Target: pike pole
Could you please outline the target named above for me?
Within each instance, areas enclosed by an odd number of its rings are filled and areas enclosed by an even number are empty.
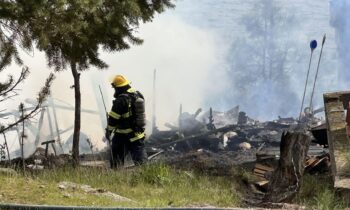
[[[313,85],[312,94],[311,92],[310,106],[309,106],[311,110],[312,115],[313,113],[312,105],[313,99],[315,88],[316,83],[319,70],[321,60],[323,51],[323,49],[326,39],[326,33],[323,38],[321,50],[318,62],[317,70],[316,72],[314,81]]]
[[[304,91],[301,105],[299,116],[299,122],[301,118],[302,109],[303,109],[304,102],[306,91],[308,81],[309,77],[309,76],[312,60],[314,50],[317,48],[317,42],[316,40],[312,40],[310,43],[310,47],[311,51],[310,59],[308,68],[307,75],[305,83]]]
[[[109,135],[107,135],[105,137],[107,140],[109,146],[111,158],[112,163],[114,163],[112,148],[112,143]],[[104,107],[106,115],[107,127],[108,125],[108,113],[106,107],[104,97],[100,86],[99,84],[99,89],[102,99],[102,100]],[[108,129],[106,126],[105,131],[106,135],[107,133]]]

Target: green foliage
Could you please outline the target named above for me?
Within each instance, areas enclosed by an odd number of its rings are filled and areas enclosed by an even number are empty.
[[[22,65],[23,63],[20,57],[19,58],[18,47],[19,47],[25,50],[32,50],[32,40],[29,34],[28,28],[21,24],[24,20],[19,17],[18,13],[18,9],[19,9],[13,1],[1,1],[0,4],[0,71],[2,70],[14,60],[18,65]]]
[[[303,179],[301,191],[296,199],[298,203],[308,206],[309,208],[321,210],[334,210],[345,209],[345,205],[343,201],[337,196],[335,191],[332,185],[331,177],[325,177],[314,175],[305,175]]]
[[[23,62],[20,57],[18,51],[17,46],[19,46],[23,49],[27,50],[31,49],[31,45],[28,41],[28,34],[26,29],[17,25],[17,22],[12,22],[5,19],[0,18],[0,72],[4,70],[6,66],[10,65],[14,60],[17,65],[23,65]],[[7,97],[8,93],[13,92],[13,89],[21,82],[25,79],[29,72],[28,68],[24,67],[21,72],[20,76],[16,81],[11,74],[7,81],[0,81],[0,96]],[[2,1],[0,4],[0,17],[5,16],[9,17],[15,11],[13,7],[8,6],[10,3],[7,1]],[[5,9],[6,7],[8,12],[4,11]],[[3,99],[0,100],[3,101]]]
[[[17,64],[23,64],[21,59],[20,58],[16,47],[15,46],[15,41],[13,37],[8,39],[0,26],[0,71],[4,69],[6,66],[10,65],[13,59],[14,59]]]

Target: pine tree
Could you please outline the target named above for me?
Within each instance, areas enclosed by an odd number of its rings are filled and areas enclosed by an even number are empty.
[[[17,12],[18,7],[17,7],[10,1],[1,1],[0,4],[0,73],[9,65],[14,61],[17,64],[22,67],[19,77],[15,78],[11,75],[9,75],[7,81],[0,81],[0,102],[3,102],[18,95],[17,86],[27,78],[30,72],[28,67],[24,66],[22,60],[19,55],[18,48],[19,47],[24,50],[28,51],[32,50],[32,41],[28,29],[24,25],[20,24],[21,19]],[[37,100],[37,105],[31,109],[31,111],[21,117],[16,121],[8,125],[0,124],[0,133],[4,135],[4,132],[24,121],[34,116],[40,109],[41,105],[49,94],[51,85],[54,78],[54,74],[50,74],[38,95]]]

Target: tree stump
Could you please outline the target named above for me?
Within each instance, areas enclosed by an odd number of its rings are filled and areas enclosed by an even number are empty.
[[[299,190],[301,185],[301,179],[304,172],[304,168],[306,156],[308,151],[311,140],[309,136],[302,132],[284,132],[281,137],[280,150],[280,157],[279,161],[278,166],[271,178],[268,190],[263,200],[265,202],[270,202],[274,203],[287,202],[291,201],[295,196]]]

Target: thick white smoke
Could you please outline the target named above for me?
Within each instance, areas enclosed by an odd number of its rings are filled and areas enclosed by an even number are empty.
[[[105,70],[91,69],[81,74],[82,109],[88,109],[102,111],[101,116],[82,112],[81,131],[89,137],[96,146],[100,148],[104,146],[101,140],[104,133],[103,128],[105,123],[105,117],[98,86],[100,85],[103,92],[108,112],[112,104],[113,90],[110,85],[110,79],[117,74],[123,74],[132,82],[132,86],[142,92],[146,98],[147,120],[151,120],[152,113],[153,85],[153,71],[157,70],[156,90],[157,94],[157,124],[160,128],[164,128],[164,123],[176,121],[180,104],[182,103],[184,111],[194,112],[205,103],[206,98],[218,93],[224,86],[224,81],[217,82],[218,74],[214,74],[216,68],[219,71],[222,59],[217,51],[221,43],[215,39],[215,34],[188,24],[171,11],[155,18],[154,22],[145,24],[140,27],[138,35],[144,39],[144,44],[140,46],[134,46],[128,51],[112,54],[102,53],[102,59],[108,63],[109,68]],[[23,89],[20,96],[10,103],[14,105],[28,98],[35,99],[36,95],[50,71],[47,66],[44,54],[35,50],[34,58],[23,53],[24,63],[31,68],[31,74],[25,83],[21,85]],[[70,71],[57,72],[52,88],[52,97],[64,102],[56,102],[62,105],[74,105],[74,91],[70,87],[74,84]],[[60,129],[63,130],[73,125],[74,111],[62,110],[58,109],[58,120]],[[60,136],[64,141],[71,135],[72,130]],[[48,135],[47,117],[42,133]],[[16,66],[11,66],[9,71],[14,72],[18,71]],[[29,136],[28,142],[32,142],[35,136]],[[12,150],[18,147],[18,143],[14,143]],[[16,139],[14,133],[11,138]]]
[[[242,109],[254,118],[265,120],[275,119],[279,116],[286,117],[298,117],[310,54],[309,42],[315,38],[319,42],[319,46],[314,53],[314,55],[306,97],[306,105],[309,104],[312,87],[323,34],[327,33],[327,41],[324,49],[313,102],[316,107],[323,106],[322,93],[338,89],[337,58],[334,30],[329,23],[330,17],[329,0],[295,0],[291,1],[283,0],[218,0],[214,2],[209,0],[202,0],[197,6],[191,7],[193,2],[189,0],[184,0],[178,8],[181,12],[192,24],[207,28],[211,28],[220,33],[220,37],[230,46],[241,45],[234,55],[231,51],[225,51],[227,57],[232,57],[227,62],[228,78],[232,81],[232,88],[219,95],[216,99],[207,101],[207,105],[212,105],[217,108],[227,109],[240,104]],[[256,26],[253,19],[260,19],[264,18],[253,6],[262,2],[270,3],[279,8],[273,11],[271,5],[265,8],[265,13],[275,15],[274,21],[277,29],[282,24],[286,25],[273,33],[276,52],[281,51],[277,55],[267,57],[267,59],[278,59],[274,63],[282,63],[285,51],[288,61],[285,69],[281,69],[288,77],[288,81],[276,80],[262,84],[254,84],[244,90],[243,95],[241,90],[237,87],[238,83],[249,82],[245,79],[239,79],[235,81],[238,77],[247,78],[259,77],[259,74],[244,69],[250,65],[255,53],[260,50],[259,46],[248,45],[257,41],[247,31],[242,23],[242,19],[251,23],[251,32]],[[221,96],[228,96],[223,101]],[[262,31],[256,30],[256,35]],[[246,40],[247,44],[243,43],[242,39]],[[237,63],[242,64],[237,67]]]

